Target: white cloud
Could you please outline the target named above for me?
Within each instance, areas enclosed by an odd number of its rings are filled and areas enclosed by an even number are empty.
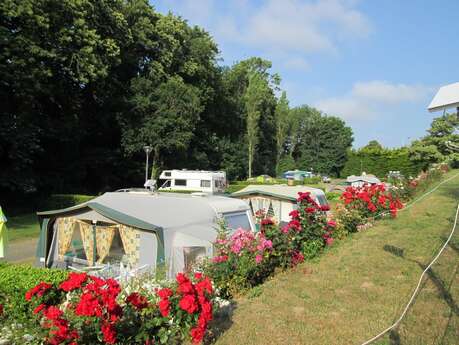
[[[355,83],[350,91],[341,97],[335,97],[327,98],[317,101],[314,106],[323,111],[330,114],[336,115],[348,120],[365,120],[372,119],[383,116],[390,109],[406,103],[415,103],[424,100],[431,90],[431,88],[420,84],[411,85],[403,84],[395,84],[385,81],[376,81],[360,82]]]
[[[357,97],[378,102],[389,103],[411,102],[420,100],[424,98],[426,94],[431,89],[421,85],[392,84],[386,81],[371,81],[369,82],[358,82],[353,87],[352,94]]]
[[[247,0],[234,0],[230,2],[224,2],[216,0],[204,0],[200,1],[190,0],[157,0],[158,3],[189,20],[193,24],[199,24],[216,36],[218,42],[226,45],[233,44],[248,50],[257,49],[269,54],[270,59],[283,61],[286,54],[295,67],[306,71],[306,61],[299,62],[307,55],[317,53],[334,54],[339,51],[338,46],[340,42],[344,40],[365,37],[371,32],[371,26],[366,16],[355,8],[356,0],[267,0],[256,5],[252,2]]]

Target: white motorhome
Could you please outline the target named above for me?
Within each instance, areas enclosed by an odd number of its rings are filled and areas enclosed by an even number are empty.
[[[159,177],[160,182],[160,186],[159,190],[190,191],[197,191],[209,193],[223,193],[227,185],[226,174],[224,171],[212,171],[190,170],[164,170]]]

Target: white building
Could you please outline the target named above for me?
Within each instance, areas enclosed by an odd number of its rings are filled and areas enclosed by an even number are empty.
[[[187,170],[166,170],[162,172],[159,178],[160,182],[160,186],[159,190],[166,190],[198,192],[213,193],[223,193],[227,185],[226,174],[224,171],[211,171],[191,170]]]

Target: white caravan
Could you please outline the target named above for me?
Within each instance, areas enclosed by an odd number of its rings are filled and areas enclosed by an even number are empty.
[[[189,170],[164,170],[159,177],[160,182],[160,186],[159,190],[190,191],[210,193],[224,193],[227,183],[225,171],[211,171]]]

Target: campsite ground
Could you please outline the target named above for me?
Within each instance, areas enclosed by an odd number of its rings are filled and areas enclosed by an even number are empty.
[[[9,242],[6,259],[8,262],[19,263],[34,263],[36,249],[39,233],[39,227],[37,217],[34,213],[18,216],[8,217],[8,236]]]
[[[228,328],[215,343],[221,345],[238,343],[249,344],[360,344],[389,326],[400,314],[411,294],[423,269],[443,243],[451,230],[455,210],[459,197],[459,176],[401,214],[394,220],[384,220],[365,232],[355,234],[332,248],[317,260],[303,264],[292,270],[279,274],[246,297],[237,299],[237,306],[231,321],[221,326]],[[397,331],[377,341],[376,344],[458,344],[459,334],[459,231],[456,231],[453,241],[429,273],[413,306]],[[458,174],[457,169],[447,176]]]

